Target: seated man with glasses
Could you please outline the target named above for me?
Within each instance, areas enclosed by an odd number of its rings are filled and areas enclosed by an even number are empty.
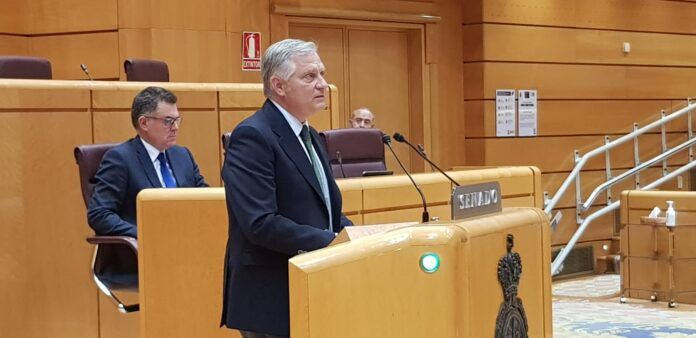
[[[208,187],[191,153],[187,148],[176,145],[176,139],[182,119],[176,107],[177,98],[172,92],[160,87],[148,87],[139,93],[134,99],[131,110],[131,121],[138,135],[131,139],[113,148],[106,153],[95,176],[94,189],[87,213],[89,225],[94,229],[97,235],[124,235],[137,238],[136,217],[136,196],[143,188]]]

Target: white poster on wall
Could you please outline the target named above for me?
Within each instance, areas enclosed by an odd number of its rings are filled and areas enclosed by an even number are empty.
[[[498,89],[496,92],[496,137],[514,137],[516,133],[516,119],[515,90],[511,89]]]
[[[537,136],[537,90],[518,90],[518,136]]]

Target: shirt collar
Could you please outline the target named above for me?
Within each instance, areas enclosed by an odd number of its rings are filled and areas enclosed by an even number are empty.
[[[143,138],[139,137],[140,140],[143,144],[150,158],[153,163],[157,158],[160,152],[157,148],[145,141]]]
[[[309,126],[308,120],[303,123],[299,121],[296,117],[291,114],[280,105],[272,100],[270,100],[278,109],[287,121],[294,133],[297,137],[299,135],[302,129],[303,125]]]

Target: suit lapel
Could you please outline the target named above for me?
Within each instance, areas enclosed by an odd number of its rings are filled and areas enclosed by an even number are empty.
[[[143,169],[143,171],[147,177],[152,187],[163,187],[158,177],[153,164],[143,144],[139,137],[135,137],[137,138],[132,139],[131,144],[137,153],[137,157]]]
[[[279,138],[278,143],[291,160],[304,178],[309,184],[320,199],[323,200],[323,195],[317,178],[306,154],[298,139],[285,119],[280,111],[278,111],[274,104],[267,100],[264,104],[264,110],[268,112],[268,116],[273,131],[277,134]]]

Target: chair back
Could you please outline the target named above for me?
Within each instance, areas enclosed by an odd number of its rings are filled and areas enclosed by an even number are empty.
[[[128,81],[159,82],[169,82],[169,72],[167,63],[163,61],[143,59],[126,59],[124,62],[124,68],[126,75]]]
[[[99,167],[105,153],[118,144],[94,144],[92,145],[80,145],[74,149],[74,155],[79,169],[80,181],[83,199],[86,207],[87,207],[91,198],[95,182],[94,181],[94,177]]]
[[[38,57],[18,56],[0,56],[0,78],[31,79],[52,79],[52,73],[51,64],[47,59]]]
[[[381,130],[373,128],[347,128],[343,129],[338,129],[328,130],[321,133],[326,145],[329,160],[334,178],[361,177],[364,171],[375,171],[386,170],[384,147],[382,140],[382,134]]]

